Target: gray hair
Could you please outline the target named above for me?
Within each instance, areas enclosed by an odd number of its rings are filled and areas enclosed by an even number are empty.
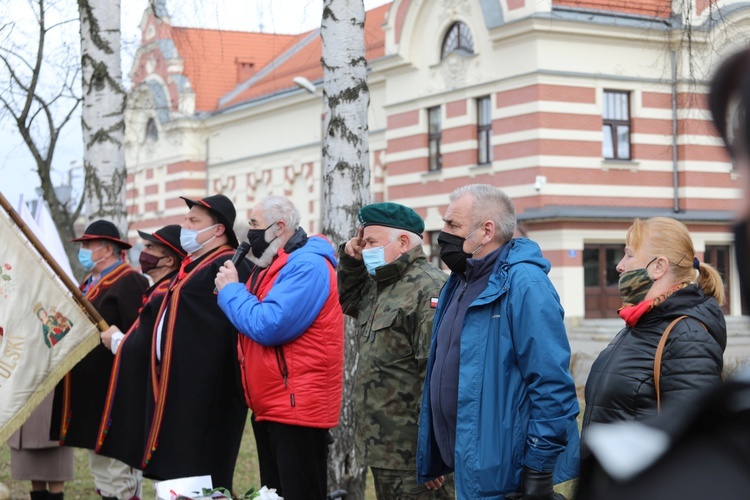
[[[125,247],[113,241],[107,240],[101,240],[103,244],[103,246],[110,247],[114,255],[118,258],[120,258],[121,253],[125,250]]]
[[[298,210],[288,198],[280,196],[266,196],[260,203],[263,215],[267,223],[284,221],[287,227],[287,231],[295,232],[299,225],[302,216]]]
[[[453,202],[467,195],[473,196],[471,219],[472,225],[477,226],[487,220],[492,220],[496,227],[498,238],[504,243],[511,240],[515,232],[516,220],[514,204],[509,196],[499,188],[486,184],[472,184],[457,188],[450,194],[449,201]]]
[[[410,231],[405,230],[396,228],[391,228],[389,237],[390,237],[389,241],[393,241],[403,234],[407,236],[409,243],[409,250],[410,250],[418,246],[422,245],[422,238],[417,234]]]

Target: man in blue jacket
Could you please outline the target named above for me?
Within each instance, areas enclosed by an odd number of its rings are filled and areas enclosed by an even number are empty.
[[[524,238],[513,239],[516,224],[514,204],[502,190],[489,185],[468,185],[453,191],[444,218],[444,227],[438,238],[441,259],[453,271],[439,298],[421,407],[417,458],[418,480],[430,487],[444,474],[454,471],[457,498],[493,498],[554,499],[553,485],[576,477],[578,472],[579,435],[576,420],[579,410],[574,383],[569,371],[570,349],[563,321],[564,312],[555,289],[547,276],[550,266],[536,243]]]

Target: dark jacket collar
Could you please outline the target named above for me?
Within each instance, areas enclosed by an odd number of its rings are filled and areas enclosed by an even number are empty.
[[[473,258],[468,259],[466,273],[464,277],[465,281],[470,282],[477,281],[492,273],[499,261],[505,261],[507,257],[508,251],[510,246],[506,244],[494,250],[485,256],[477,259]]]
[[[422,246],[418,246],[399,256],[395,261],[380,267],[375,270],[375,275],[371,277],[380,285],[386,285],[399,280],[416,261],[420,259],[426,259]]]
[[[298,228],[283,247],[284,252],[290,254],[296,250],[302,247],[307,243],[308,237],[306,233],[302,228]]]

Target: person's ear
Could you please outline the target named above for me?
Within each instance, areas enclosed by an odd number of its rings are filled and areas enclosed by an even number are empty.
[[[482,233],[483,231],[481,242],[485,246],[494,240],[496,233],[496,229],[495,224],[492,220],[486,220],[481,227]]]
[[[399,252],[400,254],[404,254],[408,252],[410,240],[408,235],[407,235],[403,233],[398,237],[399,245]]]
[[[280,220],[276,222],[276,224],[277,228],[274,236],[278,236],[285,233],[286,229],[286,225],[285,221],[281,220]]]
[[[174,257],[170,255],[167,255],[162,258],[166,259],[170,259],[165,262],[165,266],[169,268],[172,268],[176,266],[176,262]]]
[[[656,260],[653,265],[653,279],[656,280],[662,277],[668,272],[669,268],[669,261],[666,257],[662,256],[658,256]]]

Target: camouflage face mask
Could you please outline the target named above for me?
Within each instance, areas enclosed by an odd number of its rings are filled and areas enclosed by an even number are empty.
[[[648,268],[657,258],[656,256],[643,268],[627,271],[622,274],[619,279],[619,292],[624,305],[634,305],[643,301],[655,281],[648,274]]]

